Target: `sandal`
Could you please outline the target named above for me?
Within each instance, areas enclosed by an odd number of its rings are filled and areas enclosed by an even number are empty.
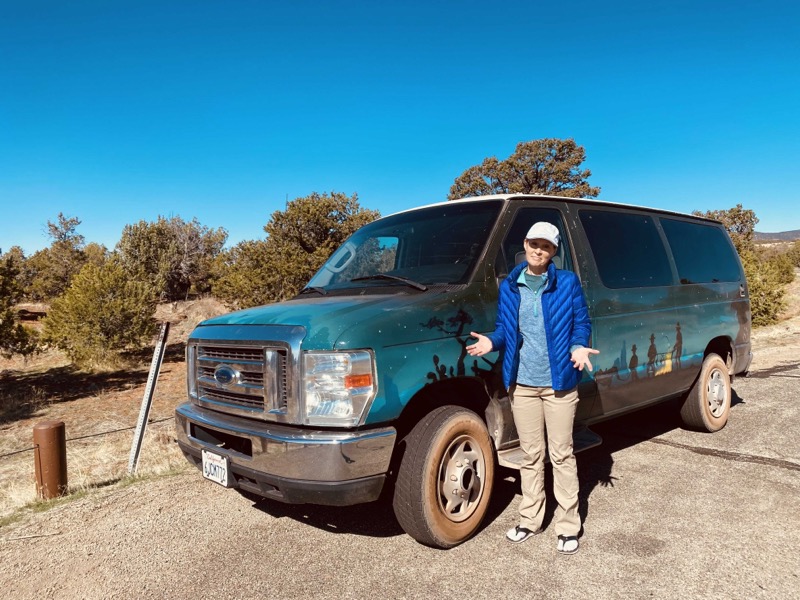
[[[570,536],[558,535],[558,542],[557,549],[559,553],[566,554],[575,554],[579,548],[579,544],[577,536]]]
[[[536,531],[518,525],[513,528],[508,530],[505,537],[512,543],[521,543],[533,536],[541,533],[541,529]]]

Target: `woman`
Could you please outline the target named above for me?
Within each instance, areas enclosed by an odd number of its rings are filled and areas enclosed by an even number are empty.
[[[558,504],[554,519],[559,553],[572,554],[578,551],[581,523],[578,511],[578,474],[573,449],[572,429],[578,400],[577,387],[583,368],[593,369],[589,356],[600,352],[589,347],[591,325],[585,300],[578,277],[570,271],[557,270],[551,261],[559,245],[559,230],[550,223],[537,222],[529,230],[524,241],[527,262],[519,264],[500,285],[496,330],[487,336],[471,332],[477,342],[467,347],[468,354],[476,356],[505,349],[503,360],[503,381],[508,390],[521,447],[526,456],[521,468],[522,500],[519,507],[520,523],[505,534],[510,542],[520,543],[541,532],[545,509],[544,470],[545,433],[554,475],[554,491]]]

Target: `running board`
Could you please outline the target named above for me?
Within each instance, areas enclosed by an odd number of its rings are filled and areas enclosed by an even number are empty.
[[[600,436],[586,427],[582,427],[574,430],[573,436],[574,454],[600,445],[603,440]],[[524,454],[521,447],[518,446],[497,452],[498,464],[504,467],[515,469],[519,469],[524,459]],[[544,460],[549,461],[549,457],[546,455]]]

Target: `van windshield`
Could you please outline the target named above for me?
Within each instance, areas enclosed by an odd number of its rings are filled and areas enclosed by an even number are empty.
[[[467,282],[486,244],[503,205],[502,200],[482,200],[448,203],[405,212],[374,221],[355,232],[326,262],[308,283],[308,288],[336,289],[393,285],[409,286],[421,289],[428,285],[443,284],[462,284]]]

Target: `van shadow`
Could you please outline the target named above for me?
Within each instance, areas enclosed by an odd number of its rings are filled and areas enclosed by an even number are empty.
[[[591,514],[591,495],[597,487],[614,487],[617,480],[613,473],[614,462],[613,455],[617,452],[682,427],[680,412],[681,399],[661,403],[593,426],[592,430],[603,438],[603,444],[576,455],[579,479],[579,512],[583,523]],[[332,533],[342,533],[375,537],[392,537],[404,534],[393,513],[390,490],[386,490],[378,501],[362,505],[339,507],[315,505],[288,505],[245,493],[241,493],[253,502],[255,508],[275,518],[289,518]],[[475,535],[479,534],[503,515],[511,505],[519,502],[521,496],[519,471],[498,466],[496,470],[492,498],[483,522]],[[548,462],[545,469],[546,510],[543,527],[547,528],[552,524],[556,503],[553,493],[552,468]],[[732,390],[732,407],[745,401]],[[508,527],[516,525],[516,512]]]
[[[583,523],[590,516],[591,496],[597,487],[613,488],[617,480],[613,473],[614,462],[613,455],[620,451],[684,427],[680,417],[681,398],[676,398],[605,422],[592,425],[591,429],[603,438],[603,444],[576,455],[579,480],[579,513]],[[500,467],[492,503],[482,528],[502,515],[512,502],[517,503],[521,500],[520,471]],[[551,525],[555,514],[556,500],[553,493],[553,481],[552,468],[548,461],[545,468],[546,511],[543,523],[544,529]],[[746,401],[732,388],[731,404],[732,408]]]
[[[327,506],[310,504],[292,505],[266,499],[247,493],[241,494],[253,502],[255,508],[275,518],[288,518],[331,533],[358,535],[381,538],[392,537],[405,534],[394,516],[391,499],[387,493],[374,502],[351,506]]]
[[[800,373],[789,374],[790,372],[799,370],[797,363],[781,363],[772,367],[749,371],[748,378],[760,379],[777,377],[794,378],[800,378]]]

